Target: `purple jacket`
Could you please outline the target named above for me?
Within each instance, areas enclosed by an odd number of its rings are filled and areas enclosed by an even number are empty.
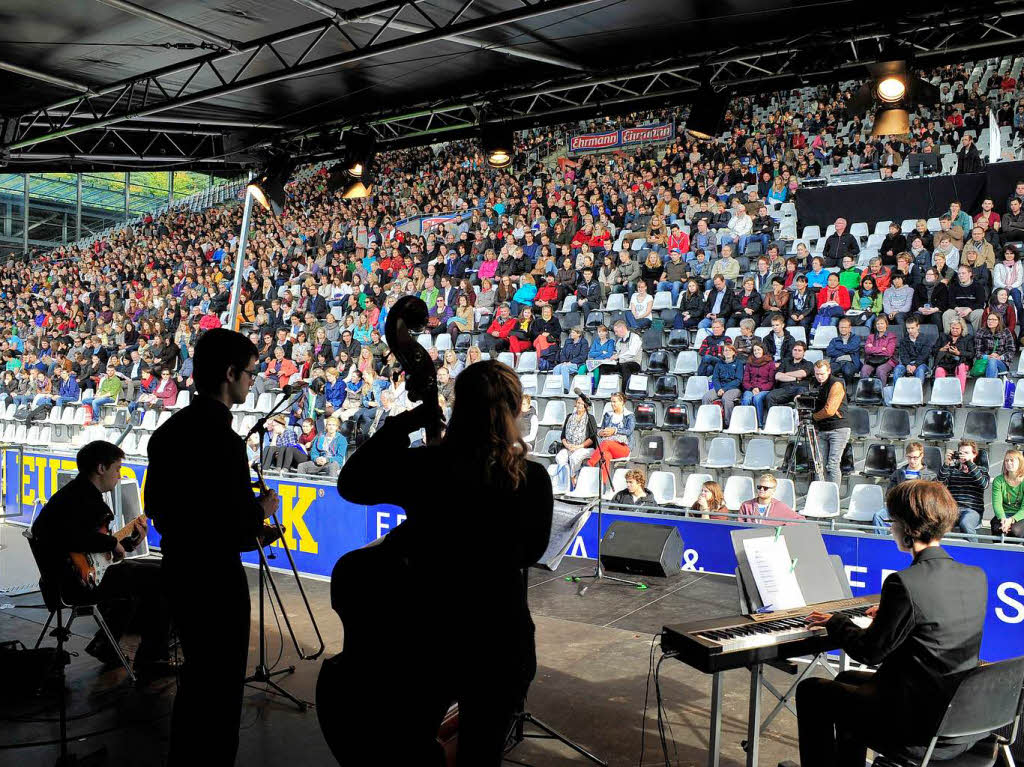
[[[742,383],[742,389],[745,391],[750,391],[756,388],[762,391],[773,389],[776,369],[775,361],[770,359],[767,363],[760,365],[754,364],[752,356],[744,367]]]
[[[886,334],[878,338],[875,333],[871,333],[867,338],[864,347],[864,357],[866,362],[867,355],[883,355],[891,359],[895,355],[896,349],[896,337],[894,333],[887,330]]]

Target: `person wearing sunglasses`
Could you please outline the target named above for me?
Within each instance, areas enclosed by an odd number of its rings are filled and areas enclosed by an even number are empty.
[[[777,480],[772,474],[766,473],[758,477],[755,483],[756,497],[741,504],[739,512],[741,522],[765,525],[777,525],[788,524],[787,520],[796,521],[801,521],[805,518],[796,512],[785,503],[774,497],[777,486]]]

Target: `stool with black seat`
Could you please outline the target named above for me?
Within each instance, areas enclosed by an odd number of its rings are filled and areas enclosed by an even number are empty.
[[[877,755],[873,763],[875,767],[926,767],[930,764],[940,764],[946,767],[993,767],[1001,757],[1004,765],[1014,765],[1009,748],[1017,739],[1024,700],[1024,656],[988,664],[979,665],[964,676],[952,698],[941,721],[921,757],[913,755],[921,750],[901,744],[867,744]],[[967,751],[955,756],[943,758],[943,748],[952,744],[969,742],[979,738]],[[997,734],[996,730],[1012,726],[1009,736]]]
[[[57,651],[56,655],[59,672],[61,694],[59,715],[60,737],[59,743],[61,751],[57,765],[76,765],[97,764],[106,758],[106,746],[84,757],[79,757],[68,752],[67,719],[67,707],[64,664],[65,644],[71,635],[71,627],[76,617],[87,615],[92,616],[99,628],[103,631],[132,682],[136,681],[135,675],[115,638],[107,625],[95,603],[83,604],[70,604],[62,598],[59,581],[49,578],[45,573],[45,559],[37,541],[28,529],[22,533],[29,543],[29,547],[40,574],[39,585],[45,608],[50,612],[34,647],[39,648],[51,624],[56,616],[56,628],[50,633],[57,639]],[[66,625],[63,620],[65,608],[72,610]]]

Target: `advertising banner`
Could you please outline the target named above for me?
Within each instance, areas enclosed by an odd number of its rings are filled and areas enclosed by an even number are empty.
[[[675,127],[673,123],[662,123],[635,127],[607,132],[590,134],[581,134],[571,137],[568,149],[569,153],[607,150],[613,148],[653,142],[671,141],[675,135]]]
[[[368,506],[348,503],[339,496],[333,483],[311,482],[295,477],[266,479],[282,498],[279,518],[300,572],[327,578],[340,555],[373,541],[401,523],[405,512],[390,505]],[[982,568],[987,575],[989,592],[982,655],[988,662],[1017,656],[1024,645],[1024,547],[1016,545],[980,544],[950,541],[944,546],[957,561]],[[604,529],[617,520],[676,526],[685,544],[681,564],[683,571],[733,575],[736,564],[730,533],[744,526],[727,522],[695,519],[659,514],[614,511],[602,515]],[[910,565],[910,556],[898,550],[892,539],[844,532],[822,531],[827,551],[841,557],[855,597],[879,592],[886,576]],[[58,472],[76,470],[73,458],[45,452],[26,452],[23,466],[19,464],[18,450],[7,449],[4,458],[3,492],[7,513],[16,512],[20,484],[24,514],[10,521],[29,524],[35,503],[45,503],[57,487]],[[201,489],[191,487],[183,476],[181,508],[195,517],[197,530],[220,510],[204,507]],[[569,546],[568,556],[594,558],[597,554],[597,515],[593,513],[585,527]],[[137,481],[145,498],[146,462],[131,460],[123,465],[122,476]],[[159,535],[151,528],[150,545],[159,548]],[[244,554],[243,561],[257,563],[256,552]],[[275,566],[286,567],[288,562],[281,554]],[[486,548],[490,541],[481,539],[479,546]]]

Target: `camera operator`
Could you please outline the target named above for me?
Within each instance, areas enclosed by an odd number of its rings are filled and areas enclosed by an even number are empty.
[[[821,360],[814,364],[814,376],[819,385],[815,397],[815,408],[812,416],[818,432],[817,441],[825,468],[826,479],[840,486],[842,477],[841,461],[844,450],[850,438],[851,430],[847,416],[847,399],[845,385],[842,380],[832,374],[831,364],[826,360]]]

